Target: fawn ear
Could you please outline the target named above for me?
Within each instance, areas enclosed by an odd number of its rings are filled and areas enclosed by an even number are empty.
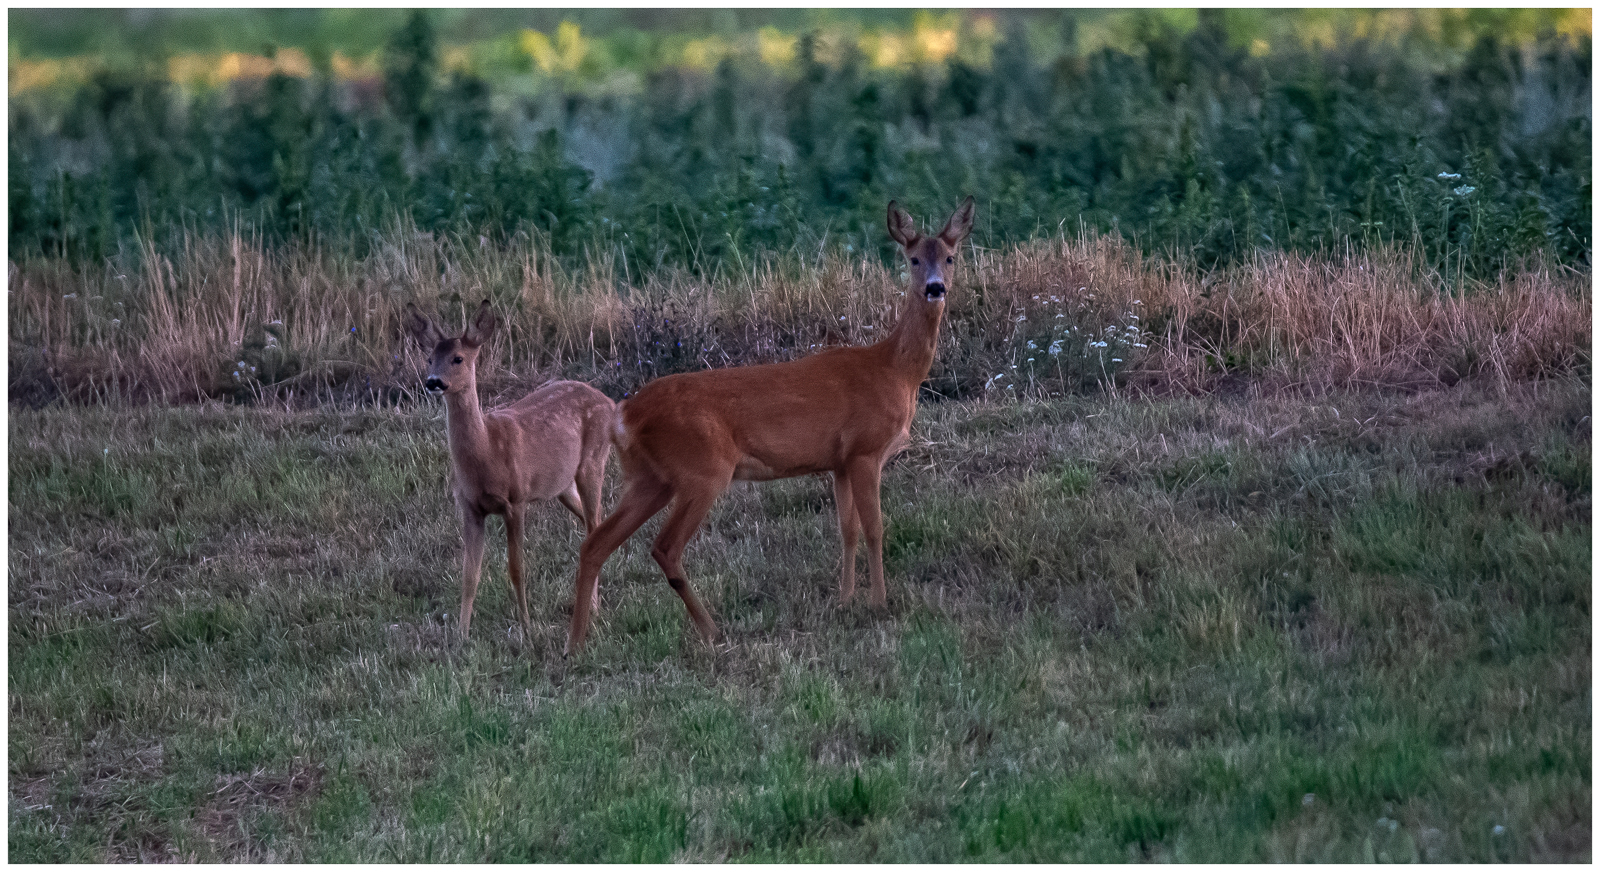
[[[889,233],[894,240],[904,248],[909,248],[922,237],[917,231],[915,223],[911,216],[899,207],[896,201],[890,201],[888,205],[887,223]]]
[[[442,335],[434,324],[424,316],[414,303],[408,302],[404,310],[403,323],[404,327],[425,351],[432,351],[443,339]]]
[[[955,248],[971,231],[975,213],[975,205],[973,197],[969,195],[962,204],[951,216],[939,234],[940,238],[951,248]]]
[[[463,337],[464,344],[473,347],[479,347],[486,343],[495,331],[497,324],[496,318],[492,311],[490,301],[486,299],[482,303],[469,325]]]

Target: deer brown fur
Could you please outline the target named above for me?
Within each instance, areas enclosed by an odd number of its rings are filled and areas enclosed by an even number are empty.
[[[486,299],[459,338],[448,338],[412,304],[406,306],[405,325],[430,358],[425,387],[445,400],[454,497],[463,522],[463,578],[459,620],[462,639],[467,637],[482,564],[486,516],[497,513],[505,518],[509,575],[525,637],[530,622],[522,572],[522,536],[527,509],[532,502],[556,498],[584,523],[586,534],[600,524],[603,472],[611,449],[609,433],[616,405],[590,385],[571,381],[551,381],[511,404],[484,411],[480,406],[476,382],[476,365],[480,350],[496,330],[496,319]],[[597,587],[585,606],[598,606]]]
[[[872,606],[887,605],[882,563],[881,470],[906,440],[920,386],[932,366],[947,284],[954,271],[961,242],[973,226],[974,204],[969,196],[936,235],[921,236],[911,218],[892,201],[888,207],[888,230],[907,258],[911,281],[896,327],[885,339],[871,346],[834,348],[791,362],[671,375],[653,381],[621,404],[612,435],[622,464],[624,493],[615,511],[586,537],[582,544],[567,654],[581,649],[588,629],[590,605],[604,560],[650,518],[670,503],[674,504],[654,543],[651,553],[708,643],[719,638],[714,622],[689,585],[680,562],[685,548],[717,497],[735,480],[765,480],[832,472],[843,555],[839,594],[846,603],[854,595],[857,534],[866,538]]]

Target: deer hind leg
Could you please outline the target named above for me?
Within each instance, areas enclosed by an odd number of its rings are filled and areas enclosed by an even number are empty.
[[[558,501],[584,523],[586,534],[591,531],[594,525],[590,523],[576,481],[568,485],[565,491],[557,495]]]
[[[581,510],[579,517],[584,521],[586,533],[590,532],[601,523],[603,513],[602,502],[602,493],[606,456],[602,454],[597,458],[587,458],[579,465],[574,483]]]
[[[880,503],[881,461],[878,457],[854,458],[849,465],[849,478],[856,511],[866,544],[869,568],[870,588],[869,603],[876,608],[886,607],[886,594],[882,558],[883,527]]]
[[[709,480],[696,481],[692,486],[680,487],[677,502],[657,537],[652,549],[652,556],[666,575],[669,584],[683,601],[692,620],[703,638],[709,643],[717,642],[719,633],[711,617],[690,586],[682,569],[681,558],[687,544],[699,527],[716,498],[726,486],[726,478],[720,486]]]
[[[464,641],[468,636],[475,596],[480,578],[484,549],[485,527],[485,515],[470,506],[462,505],[461,510],[463,525],[463,564],[462,597],[458,616],[461,637]]]
[[[584,523],[585,533],[589,535],[600,523],[600,514],[597,496],[591,501],[583,496],[579,483],[584,472],[580,468],[578,480],[568,486],[567,490],[558,496],[558,500]],[[591,608],[596,611],[599,609],[600,601],[598,582],[592,596]]]
[[[655,475],[646,473],[628,483],[616,510],[588,534],[581,546],[573,614],[564,656],[580,651],[588,631],[591,607],[597,594],[600,571],[605,560],[651,517],[665,507],[672,497],[672,490]]]
[[[595,526],[600,526],[600,512],[595,508],[595,518],[589,518],[589,506],[579,494],[578,482],[573,482],[561,493],[556,498],[584,523],[584,536],[590,533],[594,533]],[[595,596],[589,604],[596,611],[600,611],[600,584],[595,581]]]
[[[529,639],[530,621],[525,584],[522,569],[522,551],[526,506],[509,506],[504,514],[507,540],[508,574],[516,600],[525,642]]]
[[[840,602],[850,602],[855,590],[855,563],[860,523],[855,508],[850,479],[845,469],[834,472],[834,491],[842,549],[842,563],[840,579]]]
[[[604,450],[596,457],[587,457],[579,465],[574,483],[582,512],[579,517],[584,521],[586,535],[598,527],[603,518],[602,495],[605,466],[609,451],[609,443],[601,441]],[[600,595],[598,585],[593,594],[592,608],[597,611],[600,606]]]

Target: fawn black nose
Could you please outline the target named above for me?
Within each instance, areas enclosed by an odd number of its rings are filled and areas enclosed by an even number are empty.
[[[932,301],[942,299],[946,292],[946,288],[942,282],[930,282],[925,287],[925,295],[928,300]]]
[[[426,390],[433,393],[441,393],[446,389],[446,385],[438,376],[430,375],[425,380],[424,385]]]

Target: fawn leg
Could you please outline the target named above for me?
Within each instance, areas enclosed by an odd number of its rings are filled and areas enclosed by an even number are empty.
[[[480,578],[484,550],[485,524],[485,515],[472,506],[460,505],[463,523],[463,566],[462,597],[458,616],[461,637],[464,642],[468,637],[474,600]]]
[[[516,599],[525,642],[529,639],[530,623],[525,586],[522,569],[522,549],[526,506],[508,506],[504,516],[507,536],[508,574]]]

